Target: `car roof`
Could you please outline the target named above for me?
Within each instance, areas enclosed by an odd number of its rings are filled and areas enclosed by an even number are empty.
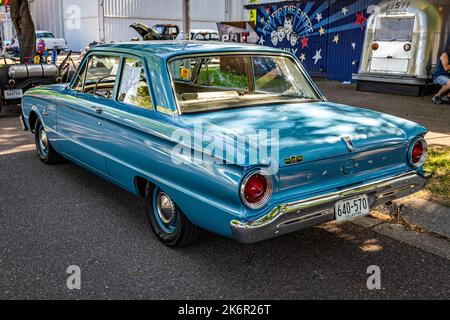
[[[123,51],[131,53],[151,54],[164,59],[168,59],[174,56],[185,54],[220,53],[227,52],[245,52],[243,53],[260,52],[279,53],[286,52],[279,49],[263,46],[227,42],[229,43],[210,41],[206,42],[202,41],[171,40],[169,41],[140,41],[115,43],[100,45],[94,48],[93,51],[108,51],[112,50]]]

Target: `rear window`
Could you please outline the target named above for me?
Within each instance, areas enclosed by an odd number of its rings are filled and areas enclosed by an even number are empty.
[[[378,22],[376,29],[375,37],[375,41],[411,41],[414,25],[415,18],[381,18]]]

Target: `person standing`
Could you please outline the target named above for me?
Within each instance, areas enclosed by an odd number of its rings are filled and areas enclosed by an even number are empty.
[[[435,73],[433,79],[434,83],[443,87],[440,90],[432,99],[435,104],[443,104],[445,103],[450,104],[450,42],[447,47],[447,52],[445,52],[441,55],[440,60],[437,64]]]

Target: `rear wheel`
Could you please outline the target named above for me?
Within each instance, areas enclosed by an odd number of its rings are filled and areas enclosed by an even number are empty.
[[[146,211],[150,226],[160,241],[170,247],[182,247],[187,246],[194,242],[198,237],[200,232],[199,228],[192,224],[168,194],[161,189],[147,182],[145,194],[145,203]]]
[[[48,164],[52,164],[57,163],[60,157],[52,147],[47,135],[47,132],[40,119],[38,118],[35,124],[35,143],[37,152],[40,159],[43,163]]]

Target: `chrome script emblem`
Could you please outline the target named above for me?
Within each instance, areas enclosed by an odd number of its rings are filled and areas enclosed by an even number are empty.
[[[353,152],[354,151],[354,147],[353,142],[351,138],[352,137],[347,136],[346,137],[342,137],[342,139],[346,144],[349,151],[349,152]]]

